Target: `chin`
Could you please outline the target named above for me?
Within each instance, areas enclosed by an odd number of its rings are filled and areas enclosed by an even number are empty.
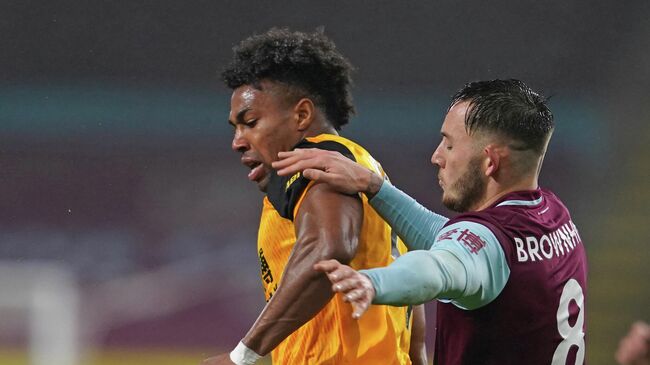
[[[442,203],[446,208],[457,212],[456,208],[455,210],[456,204],[456,203],[453,199],[447,198],[443,196]]]
[[[269,181],[268,175],[267,175],[258,182],[257,181],[257,186],[260,191],[266,194]]]
[[[466,202],[464,202],[460,199],[450,196],[449,194],[443,193],[442,200],[442,204],[447,208],[455,212],[462,213],[463,213],[468,211]]]

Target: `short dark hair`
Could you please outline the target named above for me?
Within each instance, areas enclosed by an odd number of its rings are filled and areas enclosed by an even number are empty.
[[[294,32],[285,29],[273,28],[265,33],[249,37],[233,48],[234,58],[221,75],[226,85],[233,90],[243,85],[250,85],[261,90],[260,81],[267,80],[286,85],[296,100],[301,97],[308,97],[325,112],[327,118],[337,130],[349,122],[350,117],[355,112],[350,91],[352,66],[348,60],[340,54],[333,42],[325,36],[321,28],[312,33]]]
[[[465,101],[471,102],[465,120],[466,131],[471,134],[477,131],[492,132],[511,139],[516,143],[511,146],[519,150],[533,150],[540,153],[544,150],[548,138],[554,127],[553,116],[546,104],[546,99],[535,92],[518,79],[498,80],[480,81],[468,83],[453,96],[450,108],[457,103]]]

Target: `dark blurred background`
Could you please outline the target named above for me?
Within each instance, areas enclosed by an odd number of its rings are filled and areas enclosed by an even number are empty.
[[[354,93],[358,114],[342,133],[362,144],[380,161],[395,183],[431,209],[442,211],[434,169],[429,162],[451,94],[469,80],[518,77],[549,98],[557,123],[540,182],[558,193],[571,210],[589,253],[590,275],[587,293],[587,357],[590,364],[612,364],[615,347],[633,319],[648,319],[650,312],[649,263],[650,145],[650,2],[642,0],[620,2],[534,1],[339,1],[317,2],[285,1],[3,1],[0,7],[0,364],[63,364],[196,363],[205,356],[229,349],[243,336],[264,304],[255,246],[262,197],[230,148],[231,129],[226,123],[230,92],[219,82],[219,71],[230,59],[232,46],[247,36],[277,26],[310,32],[320,25],[356,67]]]

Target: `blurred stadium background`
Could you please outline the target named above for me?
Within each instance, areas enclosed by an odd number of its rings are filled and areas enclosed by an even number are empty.
[[[368,148],[381,162],[396,184],[431,208],[441,210],[434,169],[428,164],[450,94],[469,80],[515,77],[550,97],[557,125],[542,175],[542,184],[555,190],[569,206],[589,251],[590,281],[588,292],[588,363],[612,364],[615,347],[633,319],[649,319],[650,157],[650,9],[648,1],[454,2],[349,1],[335,2],[198,1],[114,2],[92,0],[55,2],[3,0],[0,7],[0,364],[195,364],[208,355],[229,349],[239,340],[264,305],[254,242],[262,198],[230,148],[231,129],[226,123],[230,95],[218,80],[218,72],[229,59],[232,46],[245,37],[278,25],[309,31],[320,25],[358,69],[354,93],[359,114],[343,132]]]

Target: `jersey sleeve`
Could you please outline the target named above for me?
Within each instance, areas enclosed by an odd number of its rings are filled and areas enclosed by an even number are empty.
[[[429,210],[408,195],[392,185],[388,181],[384,181],[379,191],[369,202],[370,204],[391,227],[395,230],[409,250],[427,250],[431,248],[435,241],[436,236],[447,222],[447,218]]]
[[[510,273],[504,253],[495,236],[486,226],[473,222],[463,221],[449,225],[441,230],[430,250],[412,251],[398,258],[388,267],[360,271],[371,279],[376,293],[373,303],[396,305],[417,304],[436,299],[451,302],[459,308],[468,310],[480,308],[495,299],[504,288]]]
[[[456,256],[465,268],[466,276],[466,285],[461,296],[454,298],[448,298],[450,302],[462,309],[474,309],[479,308],[493,301],[501,292],[509,279],[510,271],[505,254],[495,235],[489,228],[482,224],[470,221],[459,221],[444,228],[437,237],[431,250],[444,250]],[[448,299],[441,296],[442,300]]]
[[[311,181],[303,176],[300,171],[292,176],[280,176],[274,171],[272,171],[267,188],[267,196],[269,200],[281,217],[293,221],[295,209],[300,203],[304,195],[309,188]],[[356,162],[355,155],[343,144],[333,141],[311,142],[304,139],[293,148],[318,148],[320,149],[338,152]]]

